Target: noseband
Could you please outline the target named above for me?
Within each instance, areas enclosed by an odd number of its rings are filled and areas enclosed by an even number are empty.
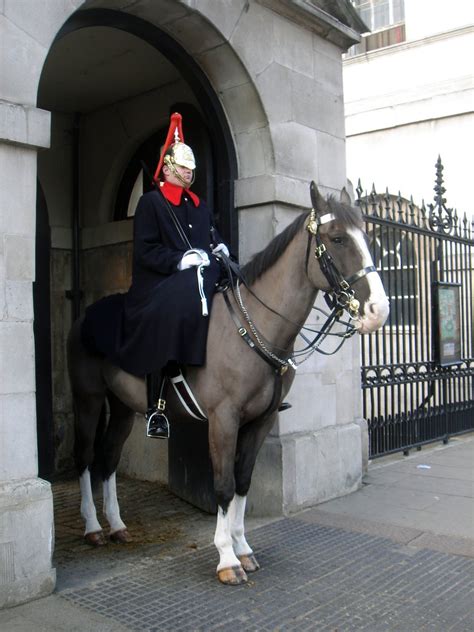
[[[322,241],[319,229],[321,225],[335,220],[335,216],[331,213],[329,213],[316,217],[315,209],[311,209],[310,217],[305,229],[309,232],[305,264],[306,274],[308,274],[309,257],[312,240],[314,236],[315,244],[314,255],[318,262],[322,272],[327,280],[331,289],[329,293],[325,293],[325,299],[329,307],[335,311],[337,317],[341,317],[343,310],[347,311],[352,319],[356,319],[360,308],[360,303],[355,297],[355,292],[351,286],[359,279],[376,270],[375,266],[368,266],[360,270],[348,278],[344,278],[337,268],[331,256]]]

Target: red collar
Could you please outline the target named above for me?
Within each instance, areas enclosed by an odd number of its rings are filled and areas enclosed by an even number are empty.
[[[184,189],[184,188],[165,181],[165,182],[160,183],[160,191],[169,202],[176,206],[181,204],[182,196],[184,191],[190,197],[196,207],[198,207],[200,202],[199,197],[188,189]]]

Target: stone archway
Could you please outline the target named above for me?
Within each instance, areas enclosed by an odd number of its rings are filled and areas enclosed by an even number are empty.
[[[53,344],[54,406],[57,467],[62,470],[72,467],[72,410],[65,369],[65,342],[71,319],[66,296],[68,292],[77,298],[83,291],[86,304],[110,291],[125,291],[128,286],[131,230],[128,222],[112,224],[114,200],[121,177],[136,147],[155,129],[167,124],[170,103],[176,100],[172,89],[165,88],[160,104],[154,97],[154,73],[145,68],[140,79],[140,69],[149,64],[159,76],[161,67],[168,81],[174,84],[178,100],[187,101],[199,109],[210,136],[216,172],[215,209],[219,211],[220,229],[238,251],[237,216],[234,211],[234,181],[237,176],[237,160],[227,116],[207,76],[179,43],[148,20],[120,11],[91,8],[74,13],[57,34],[44,66],[38,91],[38,105],[52,112],[52,149],[39,158],[39,176],[48,197],[52,198],[52,272],[52,294],[55,299],[53,337],[57,342]],[[77,258],[74,254],[74,224],[81,213],[83,258],[82,265],[85,270],[82,287],[71,287],[70,278],[78,278],[72,269]],[[131,70],[125,54],[132,51],[137,63],[129,86],[116,85],[120,75],[114,67],[113,54],[120,58],[121,70]],[[87,269],[115,270],[114,279],[109,275],[88,285]],[[98,85],[100,74],[94,67],[94,46],[99,52],[96,64],[106,66],[108,76],[102,74],[102,85]],[[104,267],[100,251],[105,246],[112,255]],[[69,135],[76,140],[80,147],[67,146]],[[160,14],[156,2],[147,18]],[[192,32],[193,22],[200,17],[194,14],[188,29]],[[80,203],[73,198],[75,189],[79,192]],[[143,122],[137,123],[137,110]],[[87,57],[83,64],[77,59]],[[76,181],[80,171],[81,181]],[[109,146],[108,154],[103,145]]]

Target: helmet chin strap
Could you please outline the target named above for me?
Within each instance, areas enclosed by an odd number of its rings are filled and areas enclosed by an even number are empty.
[[[177,178],[184,188],[190,188],[194,182],[195,178],[195,172],[193,169],[192,176],[192,180],[188,183],[181,175],[177,170],[175,164],[169,158],[169,156],[166,156],[164,162],[169,168],[173,175]]]

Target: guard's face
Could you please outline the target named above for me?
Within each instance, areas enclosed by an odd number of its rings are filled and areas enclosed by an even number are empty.
[[[179,165],[175,164],[176,171],[186,183],[187,186],[190,186],[193,180],[193,170]],[[163,173],[165,180],[171,184],[178,186],[183,187],[183,181],[178,178],[170,169],[168,166],[163,166]]]

